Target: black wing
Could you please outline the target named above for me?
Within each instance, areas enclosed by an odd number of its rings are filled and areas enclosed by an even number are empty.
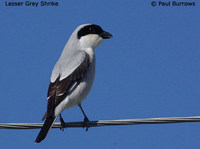
[[[46,117],[53,116],[54,116],[54,111],[56,107],[57,106],[64,100],[73,84],[76,82],[77,82],[83,78],[87,71],[90,64],[89,56],[90,55],[86,54],[85,58],[81,64],[67,77],[62,80],[60,80],[60,74],[54,82],[50,82],[47,95],[48,98],[47,111],[44,116],[43,119],[43,121]]]

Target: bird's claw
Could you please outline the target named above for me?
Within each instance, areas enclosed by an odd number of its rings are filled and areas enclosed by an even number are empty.
[[[63,131],[64,131],[64,127],[61,127],[60,130]]]
[[[89,121],[90,120],[86,117],[85,116],[83,124],[83,128],[87,127],[86,128],[86,133],[88,130],[89,126],[87,126],[87,125]]]
[[[64,131],[65,125],[65,123],[62,117],[60,115],[60,120],[61,126],[60,130],[63,131]]]

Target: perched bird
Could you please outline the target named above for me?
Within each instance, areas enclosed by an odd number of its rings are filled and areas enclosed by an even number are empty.
[[[112,37],[111,34],[103,30],[100,26],[93,24],[83,24],[76,28],[72,34],[64,48],[62,53],[59,59],[55,65],[52,73],[48,90],[47,97],[48,101],[46,114],[45,112],[42,120],[46,120],[45,121],[35,141],[37,143],[38,143],[45,139],[45,138],[52,126],[57,117],[60,116],[60,122],[64,129],[64,121],[60,113],[64,110],[76,105],[78,105],[83,113],[84,117],[84,122],[86,123],[89,121],[86,115],[81,106],[81,102],[86,98],[92,86],[94,80],[95,72],[95,55],[94,50],[104,39],[108,39]]]

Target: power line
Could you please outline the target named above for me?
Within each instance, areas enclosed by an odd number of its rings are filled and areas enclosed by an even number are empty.
[[[160,118],[156,118],[138,119],[130,119],[112,120],[108,120],[90,121],[89,121],[85,126],[83,122],[69,122],[65,123],[65,128],[76,127],[94,127],[105,126],[124,125],[129,125],[148,124],[160,124],[173,123],[177,123],[196,122],[200,122],[200,116],[194,116],[192,117],[176,117]],[[43,123],[0,123],[0,129],[38,129],[42,127],[43,125]],[[60,123],[54,123],[52,128],[61,128],[61,127]]]

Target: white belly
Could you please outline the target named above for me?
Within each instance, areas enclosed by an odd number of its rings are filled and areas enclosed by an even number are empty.
[[[76,85],[72,92],[68,95],[69,101],[70,103],[71,101],[72,106],[74,106],[78,104],[82,104],[81,103],[87,96],[90,91],[93,84],[95,73],[95,59],[93,59],[92,63],[91,63],[85,76],[80,82],[78,85]],[[66,108],[68,108],[67,106]]]
[[[73,89],[69,92],[68,96],[55,108],[55,116],[57,116],[64,110],[69,108],[73,106],[80,105],[82,101],[86,98],[91,89],[94,80],[95,72],[95,55],[94,58],[92,60],[87,72],[86,71],[85,77],[81,80],[79,84],[75,85]]]

